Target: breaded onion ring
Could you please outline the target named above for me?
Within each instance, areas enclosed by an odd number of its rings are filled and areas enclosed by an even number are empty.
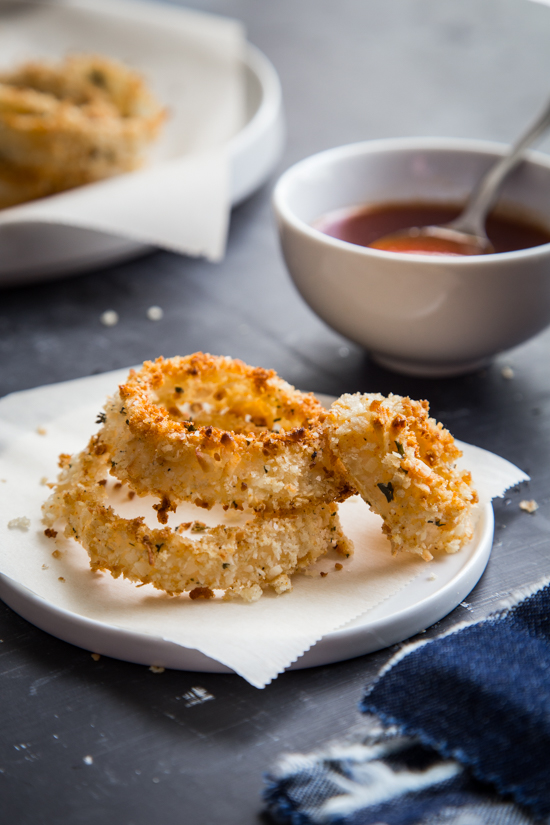
[[[324,421],[327,412],[312,395],[299,392],[278,377],[275,372],[247,366],[241,361],[198,353],[191,356],[146,362],[139,372],[132,371],[127,381],[107,404],[104,428],[99,432],[97,449],[110,452],[113,473],[120,481],[128,482],[139,495],[153,495],[159,498],[159,521],[166,524],[167,512],[183,501],[189,500],[209,510],[216,502],[226,507],[283,513],[306,506],[343,500],[355,492],[342,464],[329,446]]]
[[[353,548],[341,530],[336,505],[323,504],[302,509],[286,517],[256,515],[242,526],[202,527],[200,538],[193,540],[170,528],[149,529],[142,518],[126,519],[117,515],[107,503],[106,481],[109,464],[108,454],[96,455],[97,440],[93,438],[84,452],[67,460],[54,492],[44,507],[44,521],[51,527],[59,517],[65,520],[65,536],[77,539],[88,552],[92,570],[109,570],[116,579],[121,575],[134,582],[148,583],[173,595],[189,590],[191,597],[212,595],[214,589],[224,589],[227,597],[239,596],[246,601],[256,601],[268,587],[280,594],[292,588],[289,575],[308,566],[332,547],[349,556]]]
[[[383,531],[389,538],[394,552],[402,549],[419,554],[428,561],[436,551],[455,552],[473,536],[472,507],[478,500],[469,472],[456,470],[455,464],[461,453],[449,432],[428,415],[428,404],[393,395],[386,398],[378,394],[357,395],[342,395],[332,406],[326,424],[330,432],[330,447],[342,460],[353,483],[372,510],[383,517]]]
[[[96,55],[71,55],[59,64],[32,62],[0,76],[0,208],[134,170],[143,163],[145,149],[157,135],[166,114],[136,72],[119,62]]]

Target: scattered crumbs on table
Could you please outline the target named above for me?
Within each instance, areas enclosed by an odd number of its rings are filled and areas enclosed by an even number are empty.
[[[3,483],[7,483],[7,479],[0,479],[1,482]]]
[[[321,571],[320,574],[321,577],[325,577],[329,574],[327,572],[323,571]]]
[[[91,656],[92,659],[97,662],[98,661],[99,661],[101,657],[100,654],[96,653],[92,653]]]
[[[107,310],[100,315],[100,321],[103,325],[108,327],[115,326],[119,320],[119,316],[117,312],[113,310]]]
[[[48,479],[46,476],[42,476],[40,480],[40,485],[45,486],[48,484]]]
[[[164,312],[162,308],[158,306],[152,306],[147,309],[146,315],[148,319],[152,321],[161,321],[164,315]]]
[[[189,708],[195,705],[201,704],[212,699],[216,698],[204,688],[200,686],[190,688],[192,689],[180,697],[185,700],[185,706]],[[181,698],[177,696],[174,698],[178,699]]]
[[[132,501],[136,494],[135,491],[129,491],[128,495],[128,499]]]
[[[15,518],[9,521],[7,525],[9,529],[18,529],[24,531],[28,531],[31,524],[30,519],[24,516]]]
[[[535,500],[522,500],[519,504],[520,509],[529,513],[533,513],[540,507]]]
[[[334,568],[338,571],[343,569],[343,565],[342,564],[338,562],[339,563],[335,563]]]
[[[58,581],[63,582],[65,582],[65,578],[61,576],[59,578],[58,576]]]
[[[44,531],[44,535],[49,538],[56,538],[58,534],[56,530],[52,528],[46,528]]]
[[[45,564],[42,565],[42,570],[48,570],[49,568],[49,566]]]
[[[157,777],[153,777],[152,780],[153,783],[158,784],[160,781],[161,780]]]
[[[510,366],[506,366],[501,369],[501,374],[504,379],[509,380],[510,380],[514,378],[514,371]]]
[[[56,559],[61,557],[61,552],[57,549],[51,552],[52,557],[56,558]]]
[[[428,578],[427,580],[430,581],[435,581],[437,578],[436,574],[432,573]]]
[[[122,482],[116,482],[113,489],[116,490],[120,489],[122,486]]]
[[[47,435],[47,431],[45,427],[43,426],[39,426],[38,428],[37,426],[36,432],[40,435],[44,436]]]
[[[87,765],[92,765],[94,760],[93,761],[93,757],[91,755],[87,755],[83,757],[83,762]]]
[[[158,674],[163,673],[165,672],[165,668],[161,666],[151,665],[148,669],[153,673]]]

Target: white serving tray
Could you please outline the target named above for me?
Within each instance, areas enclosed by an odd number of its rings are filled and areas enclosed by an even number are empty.
[[[32,537],[42,533],[39,509],[48,492],[38,481],[55,473],[56,457],[63,450],[76,451],[85,443],[105,395],[126,377],[126,369],[115,372],[13,394],[0,401],[0,480],[4,480],[6,494],[0,502],[1,569],[0,598],[30,622],[61,639],[97,653],[145,665],[153,664],[181,670],[228,672],[239,662],[250,676],[249,649],[258,657],[258,642],[265,643],[257,634],[257,626],[251,627],[246,656],[228,656],[222,643],[221,656],[214,656],[220,636],[219,617],[209,623],[203,614],[198,631],[185,622],[185,606],[178,612],[177,599],[158,623],[153,603],[130,583],[107,575],[90,587],[88,561],[85,551],[77,545],[70,554],[51,561],[49,548]],[[420,561],[410,572],[380,568],[379,549],[385,559],[387,548],[378,546],[379,525],[372,534],[363,520],[357,528],[354,498],[341,504],[340,515],[344,530],[356,543],[356,553],[349,563],[348,575],[352,575],[347,588],[338,574],[324,578],[312,592],[297,575],[293,594],[265,603],[269,623],[280,610],[286,615],[291,607],[304,619],[317,614],[319,587],[324,587],[322,602],[336,611],[348,592],[353,611],[339,613],[353,618],[327,623],[325,632],[311,635],[310,644],[303,644],[303,625],[296,634],[297,646],[279,659],[294,669],[323,665],[362,655],[402,641],[429,627],[456,607],[477,583],[487,564],[492,546],[494,522],[491,504],[482,506],[472,541],[455,555],[440,554],[430,565]],[[496,495],[526,476],[507,462],[477,447],[458,442],[465,461],[488,495]],[[248,633],[249,624],[242,619],[246,610],[232,604],[224,616],[224,633]],[[8,528],[8,520],[21,515],[31,516],[32,529],[25,534]],[[372,576],[365,576],[364,553],[370,561]],[[144,624],[131,618],[145,613],[148,618]],[[389,588],[385,584],[388,574],[398,584]],[[328,406],[333,398],[319,395],[319,401]],[[58,591],[59,573],[63,573],[63,592]],[[104,601],[115,609],[110,613],[101,607]],[[488,478],[497,478],[488,492]],[[361,534],[374,536],[364,543]],[[179,613],[174,626],[172,609]]]

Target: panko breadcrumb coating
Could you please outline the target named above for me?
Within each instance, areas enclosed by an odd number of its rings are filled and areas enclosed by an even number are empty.
[[[97,55],[73,55],[56,65],[33,61],[13,71],[0,73],[0,209],[9,206],[136,169],[143,163],[145,150],[158,133],[166,114],[136,72],[116,61]]]
[[[272,512],[294,510],[306,505],[342,501],[354,491],[342,464],[329,448],[323,424],[327,412],[312,395],[300,392],[277,376],[274,371],[251,367],[238,360],[199,353],[190,356],[146,362],[139,372],[132,371],[127,381],[105,407],[105,424],[98,436],[98,448],[109,450],[112,460],[112,474],[122,481],[130,483],[139,495],[153,494],[165,502],[158,515],[190,499],[208,510],[217,502],[227,507]]]
[[[449,432],[428,415],[429,404],[390,394],[387,398],[378,394],[342,395],[332,406],[327,423],[330,429],[330,444],[345,466],[353,483],[372,510],[383,517],[383,530],[390,540],[393,552],[401,550],[419,554],[429,561],[435,552],[455,553],[473,534],[472,507],[478,500],[469,472],[456,470],[455,464],[461,453]]]
[[[308,566],[332,547],[348,557],[353,551],[352,543],[343,535],[335,504],[311,506],[284,517],[258,515],[241,526],[221,525],[209,528],[196,522],[178,528],[149,529],[142,518],[126,519],[118,516],[107,503],[106,481],[110,464],[108,453],[96,454],[96,442],[94,438],[79,456],[63,458],[64,467],[54,492],[44,507],[44,521],[51,527],[61,517],[65,522],[64,536],[78,540],[88,552],[92,570],[109,570],[116,579],[121,575],[134,582],[148,583],[171,594],[189,591],[192,598],[198,595],[210,595],[214,589],[223,589],[227,597],[239,597],[247,601],[257,601],[264,589],[271,588],[279,594],[292,589],[289,575]],[[189,530],[201,533],[195,541],[183,533]]]
[[[100,430],[78,456],[60,455],[63,470],[44,509],[44,520],[51,535],[58,520],[64,521],[65,536],[76,538],[87,550],[93,570],[104,569],[173,594],[188,591],[192,598],[210,597],[215,588],[253,602],[268,587],[279,593],[291,589],[290,574],[311,564],[332,547],[349,556],[353,548],[342,532],[335,503],[358,491],[374,512],[380,515],[393,552],[405,550],[430,560],[436,552],[454,553],[473,536],[473,509],[478,499],[468,472],[455,469],[460,453],[448,431],[428,416],[428,404],[393,395],[342,395],[327,412],[312,395],[299,392],[271,371],[250,367],[232,358],[197,354],[145,363],[139,371],[133,371],[99,415]],[[185,500],[207,509],[215,504],[251,512],[251,519],[239,526],[187,524],[175,530],[169,527],[150,529],[141,518],[123,519],[108,505],[108,475],[130,485],[130,497],[154,495],[158,521],[166,526],[169,513]],[[196,542],[189,533],[202,533]]]

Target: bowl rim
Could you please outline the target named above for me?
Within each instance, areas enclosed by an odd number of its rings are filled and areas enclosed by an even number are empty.
[[[438,255],[431,256],[411,253],[398,253],[366,247],[329,236],[297,217],[288,205],[287,198],[288,189],[296,175],[309,167],[323,167],[329,162],[342,160],[350,157],[381,153],[388,154],[399,151],[421,149],[439,152],[461,152],[468,154],[503,156],[510,148],[508,144],[480,139],[440,137],[414,137],[379,138],[332,147],[304,158],[287,169],[276,182],[272,197],[273,209],[279,218],[313,240],[333,248],[351,252],[362,257],[411,263],[437,267],[443,263],[447,266],[490,266],[497,261],[510,262],[520,259],[545,257],[550,253],[550,243],[524,249],[491,254],[466,256]],[[530,163],[550,170],[550,155],[538,151],[530,150],[525,153],[525,159]]]

